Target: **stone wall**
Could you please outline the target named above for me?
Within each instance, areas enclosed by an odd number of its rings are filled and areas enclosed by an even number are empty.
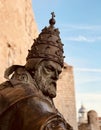
[[[6,68],[11,65],[14,64],[24,64],[25,62],[26,56],[28,52],[28,50],[33,42],[33,39],[37,37],[38,33],[38,31],[36,23],[34,19],[32,8],[31,0],[0,0],[0,64],[1,62],[0,69],[0,82],[3,81],[3,73],[5,69]]]
[[[61,73],[60,78],[58,82],[57,92],[57,96],[55,100],[55,103],[58,109],[63,115],[67,121],[68,122],[72,125],[70,126],[73,126],[74,130],[77,130],[76,114],[76,109],[75,105],[76,107],[75,100],[75,95],[74,80],[73,67],[68,65],[65,62],[65,66],[64,66],[62,74]]]

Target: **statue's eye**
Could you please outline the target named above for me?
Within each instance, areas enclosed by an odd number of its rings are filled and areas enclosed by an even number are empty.
[[[27,75],[23,74],[18,76],[18,80],[27,82],[28,78]]]
[[[47,67],[46,66],[46,70],[49,72],[53,71],[50,69],[52,68]]]
[[[26,83],[28,79],[27,75],[22,75],[22,78]]]
[[[54,69],[52,66],[46,66],[45,69],[47,72],[51,72],[55,70]]]

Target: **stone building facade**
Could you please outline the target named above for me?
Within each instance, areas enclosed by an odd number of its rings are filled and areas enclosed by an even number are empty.
[[[98,121],[100,129],[101,130],[101,117],[98,117]]]
[[[76,114],[76,108],[75,95],[74,80],[73,67],[65,63],[64,66],[62,74],[60,75],[60,79],[58,80],[57,95],[56,99],[55,100],[56,105],[59,110],[64,116],[68,123],[69,122],[74,128],[74,130],[77,130]]]
[[[98,116],[96,111],[92,110],[91,110],[87,112],[87,122],[83,122],[78,125],[78,129],[81,130],[100,130],[99,121]]]
[[[38,32],[37,25],[35,21],[34,16],[32,9],[32,5],[31,0],[15,0],[17,1],[11,0],[0,0],[0,63],[1,61],[0,70],[0,82],[4,81],[3,75],[6,68],[13,64],[17,64],[24,65],[26,61],[26,57],[28,53],[28,48],[29,50],[31,46],[33,42],[34,41],[32,40],[38,36]],[[56,105],[59,110],[64,116],[67,121],[74,127],[74,130],[77,130],[76,117],[75,99],[74,80],[73,73],[73,69],[71,66],[67,65],[65,65],[65,66],[58,82],[57,98],[55,100]]]
[[[11,65],[14,64],[25,64],[26,54],[27,56],[28,50],[32,44],[33,43],[33,39],[37,37],[38,33],[37,25],[36,24],[33,14],[31,0],[15,0],[17,1],[11,0],[0,0],[0,63],[1,61],[0,70],[0,79],[2,82],[3,78],[3,73],[5,69],[6,68]]]

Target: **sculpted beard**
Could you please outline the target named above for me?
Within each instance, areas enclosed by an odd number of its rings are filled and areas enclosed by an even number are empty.
[[[37,77],[35,79],[37,83],[38,86],[43,93],[45,95],[50,97],[51,98],[57,97],[56,96],[56,82],[49,78],[50,79],[46,79],[42,77],[44,76],[38,76],[37,73],[35,77]]]
[[[56,97],[56,82],[53,81],[49,79],[47,79],[44,86],[45,86],[45,92],[52,98]]]

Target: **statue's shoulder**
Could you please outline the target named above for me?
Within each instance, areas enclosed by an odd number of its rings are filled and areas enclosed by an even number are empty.
[[[71,125],[69,123],[68,124],[64,118],[57,114],[53,114],[55,113],[51,114],[47,119],[46,117],[46,121],[45,119],[41,127],[41,130],[48,130],[46,129],[50,130],[54,130],[52,129],[57,130],[61,130],[59,129],[64,130],[73,130],[73,126],[72,128]]]
[[[2,90],[7,88],[8,87],[13,87],[13,86],[10,81],[6,81],[0,84],[0,91],[2,91]]]
[[[12,67],[8,68],[8,70],[6,70],[5,77],[9,80],[7,81],[6,81],[0,84],[0,95],[8,100],[8,98],[10,102],[12,102],[13,102],[15,100],[19,100],[28,96],[29,98],[29,96],[34,94],[35,96],[36,91],[37,91],[35,86],[34,83],[34,82],[30,74],[28,74],[30,73],[26,71],[25,68],[20,67],[15,69],[14,67],[15,67],[14,65],[12,70]],[[12,74],[12,71],[14,73],[10,79],[9,75]],[[14,100],[13,101],[12,101],[12,98]],[[14,69],[16,70],[13,70]]]
[[[25,83],[21,82],[23,81],[19,82],[15,82],[15,79],[14,81],[14,85],[13,82],[9,81],[7,81],[3,83],[0,84],[0,115],[1,115],[8,109],[12,106],[19,102],[24,101],[22,100],[28,99],[34,97],[36,93],[35,87],[33,84]]]

